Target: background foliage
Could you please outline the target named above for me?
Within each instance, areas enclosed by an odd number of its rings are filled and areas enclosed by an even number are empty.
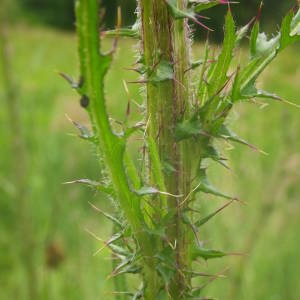
[[[74,28],[74,19],[75,17],[72,9],[74,0],[17,0],[30,14],[33,19],[41,21],[52,26],[70,30]],[[135,16],[136,0],[102,0],[102,3],[105,8],[105,12],[104,23],[107,28],[114,28],[116,21],[116,7],[121,5],[122,9],[123,25],[132,25],[135,20]],[[294,0],[281,1],[283,0],[263,0],[264,6],[262,17],[262,24],[266,27],[265,29],[267,30],[280,23],[281,16],[294,4]],[[233,12],[238,24],[245,24],[254,16],[255,16],[261,0],[241,0],[239,5],[233,5]],[[226,7],[218,7],[204,14],[212,19],[208,22],[209,26],[215,30],[215,33],[212,35],[215,40],[220,40],[222,35],[223,17],[226,11]],[[201,37],[201,33],[198,31],[197,37]]]

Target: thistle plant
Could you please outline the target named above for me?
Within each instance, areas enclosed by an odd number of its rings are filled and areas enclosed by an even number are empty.
[[[79,82],[73,82],[70,77],[63,75],[79,93],[81,106],[88,112],[92,128],[91,132],[74,121],[80,132],[80,137],[94,144],[98,151],[101,177],[99,182],[85,179],[75,181],[89,185],[113,199],[117,207],[115,215],[103,214],[114,223],[115,232],[106,244],[119,262],[112,274],[116,278],[127,273],[140,274],[141,284],[139,291],[120,291],[119,299],[130,297],[134,299],[201,299],[205,285],[193,286],[192,279],[199,276],[211,276],[210,281],[219,276],[206,274],[193,263],[200,259],[208,260],[233,254],[231,249],[221,251],[204,247],[198,236],[198,231],[220,212],[234,202],[239,202],[238,198],[222,192],[212,185],[207,175],[207,161],[212,160],[227,168],[226,158],[215,147],[216,140],[243,144],[257,150],[258,149],[228,129],[227,118],[234,105],[241,102],[254,102],[257,97],[284,102],[288,102],[275,94],[256,88],[256,81],[264,70],[283,49],[300,40],[300,11],[297,4],[284,18],[279,32],[270,39],[260,31],[260,14],[245,26],[238,28],[233,19],[229,1],[175,0],[138,0],[138,18],[136,24],[130,28],[118,28],[100,35],[99,5],[97,0],[76,0],[76,10],[80,74]],[[116,41],[111,52],[103,53],[100,36],[106,35],[121,36],[128,36],[139,40],[139,57],[133,69],[139,73],[141,78],[136,83],[145,87],[145,112],[140,116],[142,120],[132,127],[129,122],[122,122],[122,130],[116,130],[106,109],[106,97],[104,91],[104,79],[113,59]],[[194,62],[191,57],[191,39],[189,26],[196,23],[202,26],[202,30],[211,31],[201,14],[217,5],[227,5],[228,9],[225,19],[223,44],[218,56],[212,52],[207,39],[203,58]],[[206,194],[224,198],[226,202],[217,210],[205,215],[195,209],[195,205],[204,200]],[[249,59],[236,67],[233,57],[243,39],[249,38]],[[131,136],[141,137],[142,159],[134,161],[127,147]],[[125,281],[118,287],[126,288]]]

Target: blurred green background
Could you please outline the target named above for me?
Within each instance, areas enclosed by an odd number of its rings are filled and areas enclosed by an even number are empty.
[[[1,38],[1,50],[5,50],[0,61],[0,233],[0,299],[8,300],[15,299],[72,299],[113,299],[113,281],[108,278],[111,271],[110,253],[106,250],[96,255],[92,256],[103,244],[90,235],[88,230],[105,240],[111,236],[111,226],[103,217],[92,209],[88,201],[103,209],[113,210],[113,205],[106,199],[92,191],[81,186],[61,184],[67,181],[82,178],[98,179],[97,155],[90,145],[76,137],[77,132],[66,116],[88,126],[87,116],[80,107],[78,97],[57,74],[60,70],[78,79],[78,71],[72,1],[52,0],[8,0],[9,10],[1,11]],[[300,110],[280,103],[269,102],[267,106],[248,104],[237,106],[231,116],[231,126],[242,136],[268,153],[263,155],[238,146],[233,149],[226,146],[226,153],[231,162],[232,172],[225,171],[214,165],[210,170],[215,183],[221,186],[226,191],[234,193],[247,202],[247,206],[233,205],[200,232],[200,237],[209,246],[237,252],[247,252],[245,257],[233,257],[202,264],[204,272],[219,271],[229,265],[228,278],[219,280],[208,286],[207,295],[220,299],[257,300],[300,300],[299,270],[300,236],[299,202],[300,184]],[[299,45],[284,52],[265,73],[260,83],[267,89],[299,104],[300,58]],[[134,62],[135,42],[120,39],[113,67],[109,73],[106,87],[109,113],[116,119],[124,119],[128,99],[121,81],[136,79],[136,75],[124,70]],[[268,31],[277,29],[284,11],[293,6],[294,1],[274,1],[265,1],[263,27]],[[108,29],[114,27],[116,6],[121,4],[124,24],[131,24],[134,20],[135,1],[109,1],[102,1],[106,8],[105,24]],[[242,1],[234,10],[237,19],[244,23],[257,12],[258,1]],[[225,7],[217,10],[216,14],[209,24],[216,29],[215,40],[220,38]],[[222,201],[205,196],[199,204],[204,213],[220,206]],[[129,85],[131,97],[139,103],[143,101],[137,86]],[[194,44],[194,59],[201,58],[203,49],[201,41]],[[241,61],[247,52],[236,53],[237,61]],[[107,39],[104,46],[109,47],[112,41]],[[133,275],[129,280],[136,281]],[[196,34],[201,38],[201,32]]]

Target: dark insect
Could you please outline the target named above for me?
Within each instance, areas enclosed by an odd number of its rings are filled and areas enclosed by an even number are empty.
[[[89,98],[85,95],[83,95],[80,100],[80,103],[81,107],[86,108],[87,108],[87,107],[89,104]]]

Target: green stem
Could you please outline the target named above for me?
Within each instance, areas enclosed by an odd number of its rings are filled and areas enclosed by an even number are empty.
[[[148,129],[149,139],[156,142],[161,162],[165,162],[171,165],[175,171],[171,174],[164,173],[164,180],[167,192],[178,195],[183,194],[182,198],[175,199],[171,197],[167,199],[169,211],[174,211],[174,219],[169,223],[168,237],[172,243],[176,244],[176,265],[177,271],[175,276],[172,280],[169,288],[172,299],[182,299],[184,293],[190,283],[190,279],[184,276],[182,270],[189,266],[188,244],[189,235],[181,217],[183,210],[187,204],[181,206],[180,203],[188,193],[190,188],[190,174],[191,170],[188,153],[189,149],[187,142],[177,143],[175,139],[174,130],[178,121],[189,113],[189,94],[188,75],[186,71],[189,67],[189,51],[188,26],[185,20],[175,20],[170,14],[166,2],[159,0],[140,0],[139,5],[142,27],[142,38],[143,55],[148,73],[155,72],[162,62],[168,62],[173,68],[173,79],[162,80],[158,82],[147,82],[147,104],[149,124]],[[153,183],[157,181],[154,163],[150,159],[150,172]],[[180,0],[177,3],[179,9],[185,9],[188,1]]]
[[[105,55],[100,52],[99,25],[99,5],[97,0],[77,0],[76,5],[76,10],[80,65],[81,75],[83,79],[83,85],[80,90],[81,94],[89,98],[89,103],[87,107],[93,127],[94,132],[98,138],[99,142],[99,150],[102,154],[120,206],[124,213],[126,218],[132,229],[140,247],[145,261],[144,272],[150,289],[155,291],[158,281],[155,270],[153,270],[154,260],[154,239],[145,232],[145,221],[140,206],[140,199],[130,188],[124,164],[125,139],[114,134],[111,127],[105,105],[104,87],[103,84],[105,75],[110,65],[111,59],[111,54]]]

